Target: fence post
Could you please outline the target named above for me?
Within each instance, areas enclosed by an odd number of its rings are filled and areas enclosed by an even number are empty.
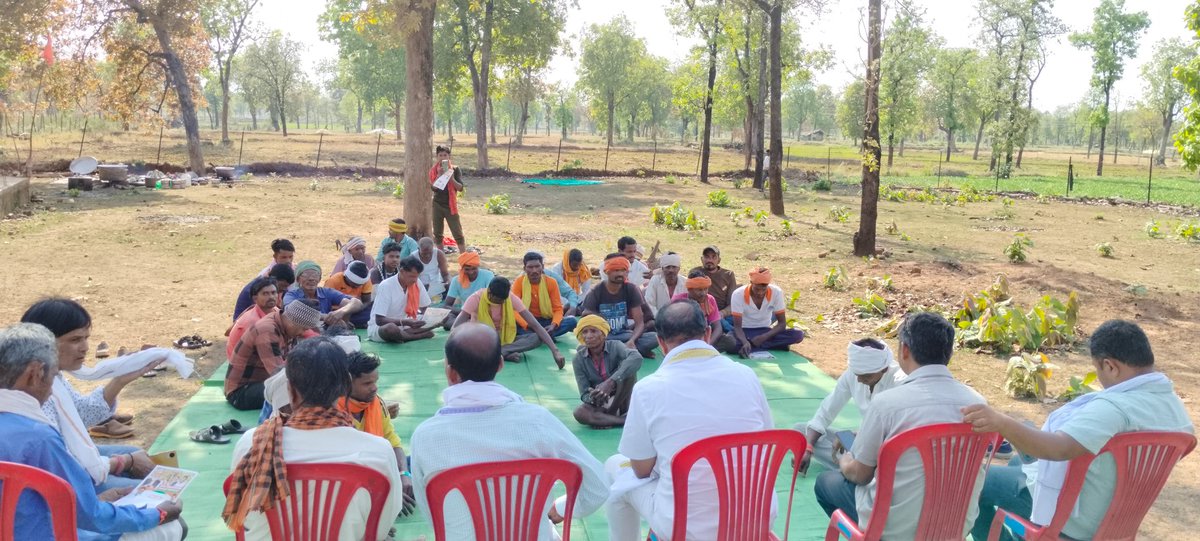
[[[319,170],[319,166],[321,154],[323,144],[323,140],[324,132],[319,135],[319,142],[318,151],[316,159],[316,166],[315,168]]]
[[[561,158],[562,142],[561,137],[558,145],[558,149],[554,171],[557,173],[559,170]]]
[[[606,146],[606,153],[604,167],[603,172],[607,173],[608,162],[609,160],[609,155],[611,147],[611,141],[607,141]]]
[[[160,126],[160,134],[158,142],[158,149],[156,158],[155,163],[157,164],[161,164],[161,150],[163,138],[163,134],[165,126],[165,124]]]
[[[940,185],[942,174],[942,164],[940,160],[939,159],[938,166],[937,187],[939,189],[940,189]]]
[[[86,134],[88,123],[90,119],[90,116],[85,116],[85,121],[82,128],[82,132],[78,156],[76,157],[81,157],[82,155],[85,139],[86,141]]]
[[[786,148],[786,152],[785,165],[784,169],[790,169],[790,146],[789,146],[787,147]]]
[[[656,167],[657,144],[657,143],[656,139],[654,142],[654,148],[652,160],[652,164],[651,171],[654,171]]]
[[[1066,195],[1069,196],[1073,188],[1074,175],[1073,174],[1073,157],[1069,157],[1068,171],[1067,180],[1067,190]]]
[[[513,139],[511,135],[509,138],[507,154],[506,167],[507,171],[511,172],[511,167],[510,169],[511,161],[511,157],[512,143]]]
[[[382,132],[377,133],[377,143],[376,148],[374,165],[375,169],[378,169],[378,164]]]
[[[1149,161],[1150,161],[1149,172],[1147,186],[1147,194],[1146,201],[1149,205],[1151,201],[1151,190],[1153,173],[1154,163],[1154,156],[1152,155]]]
[[[831,147],[827,147],[827,180],[832,181],[831,176]]]

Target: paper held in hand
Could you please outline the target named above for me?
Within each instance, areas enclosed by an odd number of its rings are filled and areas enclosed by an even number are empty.
[[[445,190],[447,186],[452,178],[454,173],[454,168],[448,168],[447,171],[437,178],[433,185],[435,189],[441,190]]]
[[[450,313],[450,309],[446,308],[432,307],[428,307],[420,319],[425,323],[424,328],[429,328],[441,325],[446,318]]]
[[[133,506],[143,508],[155,507],[166,501],[178,502],[180,496],[190,483],[198,476],[198,472],[163,466],[156,466],[131,492],[113,503],[119,506]]]

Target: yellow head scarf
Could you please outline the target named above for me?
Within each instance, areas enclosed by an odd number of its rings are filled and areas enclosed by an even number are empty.
[[[583,317],[578,322],[574,332],[578,341],[582,344],[583,340],[581,336],[583,330],[589,327],[594,327],[598,329],[606,335],[611,331],[611,327],[605,319],[595,314],[591,314]]]

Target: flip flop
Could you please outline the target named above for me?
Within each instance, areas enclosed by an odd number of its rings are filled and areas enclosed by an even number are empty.
[[[191,336],[184,336],[171,343],[176,347],[182,349],[194,350],[203,347],[200,343],[195,342]]]
[[[98,358],[107,358],[109,355],[109,347],[107,343],[102,341],[97,347],[94,355]]]
[[[134,414],[126,413],[118,413],[114,414],[113,419],[122,424],[128,425],[132,425],[134,420]]]
[[[134,436],[133,429],[113,419],[109,419],[105,423],[91,427],[88,430],[90,436],[94,438],[119,439],[125,439]]]
[[[212,342],[205,339],[201,336],[197,334],[189,337],[192,344],[197,348],[202,347],[208,347],[212,345]]]
[[[248,429],[235,419],[231,419],[220,426],[221,432],[224,434],[240,434],[245,432]]]
[[[229,444],[231,440],[223,435],[221,427],[216,425],[196,431],[189,432],[189,437],[192,441],[200,443],[223,444]]]

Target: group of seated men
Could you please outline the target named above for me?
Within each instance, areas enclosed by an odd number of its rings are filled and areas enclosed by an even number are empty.
[[[396,516],[418,509],[429,518],[425,488],[433,475],[452,468],[487,461],[560,457],[580,466],[584,477],[575,508],[577,518],[606,507],[610,540],[642,540],[644,522],[662,539],[672,539],[674,503],[671,462],[680,449],[709,436],[771,429],[775,424],[760,381],[750,368],[723,355],[710,340],[717,329],[703,305],[688,296],[671,301],[656,312],[654,339],[665,355],[660,368],[633,386],[642,356],[635,347],[611,338],[610,319],[594,313],[581,316],[574,329],[581,343],[573,368],[590,391],[576,417],[624,426],[616,454],[601,463],[556,416],[494,381],[505,364],[503,333],[516,333],[512,324],[494,325],[496,319],[513,318],[511,302],[498,295],[473,308],[463,307],[445,345],[446,380],[442,408],[413,432],[407,456],[377,393],[379,358],[345,351],[332,337],[304,335],[322,326],[322,314],[307,302],[258,306],[266,315],[244,332],[239,345],[280,355],[279,377],[266,382],[264,391],[276,406],[275,413],[238,441],[231,466],[232,479],[222,518],[249,539],[269,539],[263,512],[286,496],[287,463],[355,463],[381,472],[391,483],[378,532],[364,532],[371,503],[364,493],[354,495],[338,538],[385,539]],[[912,539],[920,519],[925,479],[919,456],[903,455],[893,471],[877,471],[882,444],[899,433],[936,423],[967,422],[978,431],[999,433],[1021,452],[1009,467],[981,465],[962,533],[984,540],[997,506],[1044,524],[1053,514],[1069,460],[1097,452],[1117,433],[1150,430],[1193,432],[1193,426],[1168,377],[1157,370],[1148,338],[1136,324],[1117,319],[1095,328],[1087,345],[1102,391],[1086,395],[1055,411],[1040,430],[987,407],[984,399],[954,377],[947,367],[954,350],[955,328],[935,312],[914,312],[899,325],[896,355],[884,342],[866,338],[848,344],[848,368],[813,418],[796,426],[811,444],[797,466],[806,473],[814,459],[825,467],[815,484],[815,503],[830,514],[839,509],[863,525],[876,509],[876,480],[883,475],[894,477],[894,485],[884,538]],[[141,510],[111,503],[120,492],[101,491],[42,408],[57,383],[60,357],[71,350],[72,332],[58,339],[38,323],[22,323],[0,331],[0,448],[0,460],[33,465],[69,481],[75,491],[77,522],[88,539],[180,539],[179,505]],[[1112,460],[1100,459],[1089,468],[1077,508],[1063,533],[1073,539],[1091,539],[1112,498],[1116,473]],[[716,535],[717,500],[710,472],[697,470],[688,485],[688,539],[710,539]],[[49,529],[49,515],[42,499],[23,494],[17,505],[17,538],[33,538]],[[842,407],[853,399],[864,418],[849,449],[842,448],[832,425]],[[449,539],[472,539],[470,515],[453,499],[446,513]],[[547,507],[538,539],[553,539],[565,508],[561,498]],[[274,327],[286,338],[277,343],[262,337],[260,328]],[[607,283],[625,271],[625,264],[606,265]],[[623,401],[627,410],[619,417],[606,408]],[[540,337],[553,343],[539,323]],[[524,308],[526,321],[538,321]]]

